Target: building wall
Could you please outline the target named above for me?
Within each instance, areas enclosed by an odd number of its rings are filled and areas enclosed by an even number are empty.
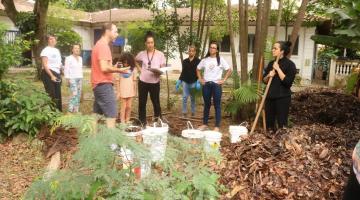
[[[73,30],[79,34],[82,38],[82,49],[85,50],[91,50],[92,46],[93,37],[92,36],[92,28],[88,27],[86,27],[75,25],[73,28]]]
[[[8,30],[18,30],[10,19],[6,16],[0,16],[0,22],[6,24],[8,26]]]
[[[312,77],[312,68],[314,61],[314,53],[315,49],[314,42],[310,37],[315,34],[315,27],[302,27],[299,32],[299,40],[298,55],[292,55],[291,59],[296,65],[297,69],[299,69],[299,74],[302,78],[302,84],[310,84]],[[237,62],[238,70],[240,70],[240,64],[239,41],[239,36],[236,34],[234,39],[235,45],[235,50],[237,53]],[[177,51],[174,59],[170,59],[169,63],[177,69],[181,70],[181,63],[179,58],[179,54]],[[231,52],[220,52],[220,54],[231,66],[232,64]],[[250,71],[252,68],[253,53],[248,53],[248,70]],[[285,27],[281,27],[279,31],[279,40],[285,40]],[[271,26],[268,30],[268,35],[273,36],[274,31],[275,27]],[[249,26],[249,34],[255,34],[255,26]],[[291,26],[288,30],[288,35],[292,34],[291,33],[292,29]],[[181,29],[182,30],[186,29],[183,26]],[[184,53],[184,58],[188,57]],[[264,66],[266,67],[267,62]]]

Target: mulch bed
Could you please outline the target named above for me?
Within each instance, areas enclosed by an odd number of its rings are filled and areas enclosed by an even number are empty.
[[[221,149],[224,159],[221,165],[215,169],[221,174],[220,182],[231,190],[221,198],[226,199],[341,199],[344,187],[351,169],[351,153],[360,136],[360,102],[353,97],[333,90],[326,90],[322,89],[300,92],[293,96],[291,111],[291,119],[295,126],[291,128],[279,130],[275,133],[264,134],[257,132],[239,143],[231,144],[224,142]]]

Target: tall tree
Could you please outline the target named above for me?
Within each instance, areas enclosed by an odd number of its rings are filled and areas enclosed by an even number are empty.
[[[236,57],[236,53],[234,43],[234,36],[232,23],[232,13],[231,0],[227,0],[227,9],[228,25],[228,29],[230,40],[230,45],[232,58],[232,62],[234,74],[233,73],[234,80],[233,78],[234,84],[234,89],[240,88],[239,87],[239,83],[237,66]]]
[[[182,64],[183,58],[183,51],[181,42],[180,33],[180,26],[178,25],[176,25],[176,32],[178,45],[179,53],[181,62]],[[175,23],[178,23],[179,22],[177,10],[177,0],[173,0],[174,11],[175,19]]]
[[[310,0],[302,0],[302,2],[297,15],[296,20],[293,26],[292,35],[291,33],[290,41],[293,45],[292,44],[290,52],[288,56],[290,58],[292,54],[295,45],[296,39],[297,41],[299,31],[301,27],[302,23],[304,19],[305,14],[307,5],[309,1]]]
[[[36,60],[37,66],[37,72],[38,78],[40,77],[41,67],[40,53],[42,48],[46,46],[46,36],[47,32],[46,29],[47,15],[49,4],[49,0],[36,0],[34,5],[33,12],[33,13],[35,17],[35,23],[36,27],[35,32],[35,38],[38,42],[33,45],[32,49]],[[19,13],[16,8],[13,0],[0,0],[3,5],[5,9],[5,11],[7,15],[15,25],[17,23]]]
[[[258,0],[257,3],[257,11],[255,34],[254,50],[252,74],[252,79],[255,80],[257,79],[259,61],[260,59],[260,54],[261,30],[263,27],[261,23],[262,22],[263,8],[262,10],[263,4],[263,0]]]
[[[281,26],[282,14],[283,0],[278,0],[279,5],[278,6],[277,15],[277,19],[275,28],[274,33],[274,40],[277,41],[278,41],[278,36],[279,30]]]
[[[262,13],[261,26],[262,26],[260,36],[260,42],[259,55],[259,59],[257,63],[260,64],[260,62],[262,62],[261,58],[264,58],[264,53],[266,46],[267,39],[268,33],[268,29],[270,18],[271,0],[264,0],[264,4],[262,8],[263,9]]]
[[[205,20],[207,15],[208,9],[208,0],[205,0],[204,5],[203,15],[201,21],[201,26],[199,35],[200,41],[202,41],[204,28],[205,26]]]
[[[204,0],[201,0],[200,2],[200,6],[198,20],[197,34],[197,38],[201,37],[200,36],[201,22],[203,8],[203,4]]]
[[[248,0],[245,0],[245,3],[243,2],[244,0],[239,0],[239,35],[240,39],[239,41],[240,51],[241,71],[241,83],[246,83],[248,79]]]
[[[193,41],[193,26],[194,10],[194,0],[191,0],[191,6],[190,21],[190,42],[192,45]]]

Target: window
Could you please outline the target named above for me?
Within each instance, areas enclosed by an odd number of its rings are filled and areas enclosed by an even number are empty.
[[[299,48],[298,50],[299,46],[299,36],[298,36],[296,41],[295,44],[292,45],[295,45],[293,51],[292,55],[298,55],[298,52]],[[291,35],[288,35],[288,40],[290,40]]]
[[[254,53],[255,37],[255,35],[253,34],[248,34],[248,53]],[[239,45],[239,52],[241,51],[240,44]]]
[[[223,52],[230,52],[230,39],[229,35],[227,35],[223,37],[220,45],[220,51]]]

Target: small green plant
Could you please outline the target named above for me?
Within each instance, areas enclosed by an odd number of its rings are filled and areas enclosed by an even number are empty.
[[[163,162],[155,163],[156,167],[152,170],[150,175],[138,180],[135,176],[132,169],[140,164],[142,160],[149,160],[149,149],[142,144],[137,143],[125,135],[124,128],[120,126],[110,129],[100,124],[96,124],[97,118],[93,116],[86,116],[78,114],[62,116],[56,120],[55,127],[60,126],[67,128],[77,128],[79,135],[79,139],[78,150],[73,157],[73,159],[68,168],[62,170],[54,173],[50,177],[41,179],[34,182],[26,194],[24,199],[130,199],[168,200],[187,199],[218,199],[221,187],[218,182],[218,175],[211,171],[208,165],[209,159],[219,163],[221,158],[219,152],[213,152],[209,154],[203,152],[201,145],[194,145],[183,139],[176,137],[168,136],[168,140],[165,158]],[[128,168],[122,168],[123,160],[117,154],[117,152],[110,149],[111,144],[116,144],[119,146],[129,148],[134,155],[134,163]]]
[[[254,103],[259,99],[262,93],[263,89],[263,85],[258,86],[258,84],[252,83],[246,83],[248,84],[244,84],[237,89],[232,92],[232,97],[230,101],[227,104],[225,108],[225,112],[229,113],[234,117],[238,115],[241,110],[242,110]]]
[[[39,128],[44,125],[51,125],[52,122],[57,116],[59,114],[48,95],[42,91],[31,86],[30,82],[14,82],[2,81],[0,84],[0,134],[7,136],[20,132],[25,132],[33,136],[38,132]]]
[[[345,92],[346,90],[346,93],[350,94],[354,92],[354,90],[355,90],[360,78],[360,73],[358,72],[354,72],[350,74],[347,78],[346,87]]]

